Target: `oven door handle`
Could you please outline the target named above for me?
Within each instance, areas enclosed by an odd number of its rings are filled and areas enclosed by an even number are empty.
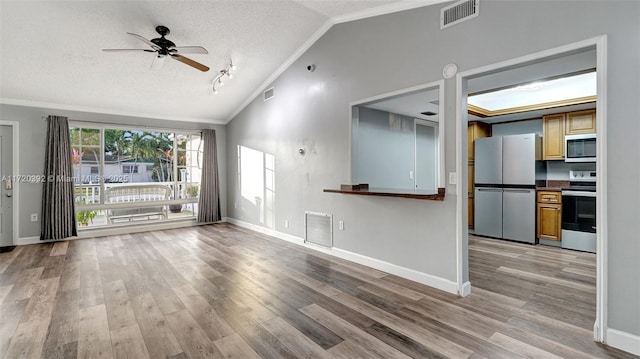
[[[583,197],[591,197],[595,198],[596,196],[596,192],[584,191],[562,190],[564,191],[561,191],[562,196],[566,196]]]

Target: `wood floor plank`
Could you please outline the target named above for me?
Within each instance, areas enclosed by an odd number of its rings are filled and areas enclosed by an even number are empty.
[[[14,285],[12,284],[10,285],[0,286],[0,306],[8,295],[11,290],[12,290]]]
[[[207,335],[210,340],[214,341],[234,333],[233,329],[229,326],[225,320],[220,317],[217,313],[210,305],[207,300],[203,297],[194,289],[189,285],[185,285],[178,288],[174,288],[174,290],[177,295],[182,301],[187,309],[195,319],[200,326]]]
[[[75,348],[77,348],[78,337],[80,290],[78,289],[65,291],[61,291],[60,286],[56,297],[51,320],[49,327],[45,344],[45,352],[52,348],[54,353],[65,352],[71,348],[66,344],[75,343]]]
[[[78,344],[78,357],[83,358],[113,358],[113,354],[108,323],[106,306],[103,304],[80,309],[79,313]]]
[[[38,282],[39,278],[44,271],[44,267],[38,267],[23,270],[13,287],[5,299],[6,300],[18,300],[31,298],[37,287]]]
[[[6,358],[31,358],[38,359],[41,357],[42,351],[46,337],[47,329],[49,325],[50,318],[36,318],[27,322],[22,322],[17,328],[12,338],[6,353]]]
[[[22,250],[22,247],[17,247],[12,251],[10,252],[0,253],[0,274],[4,273],[5,271],[13,262],[20,254]]]
[[[7,350],[14,334],[19,324],[23,313],[28,303],[29,299],[23,299],[21,300],[17,300],[5,301],[0,307],[0,358],[4,357],[3,355]]]
[[[151,294],[148,293],[131,299],[131,304],[137,320],[140,330],[148,349],[149,354],[151,358],[164,358],[180,354],[183,351],[159,307]]]
[[[334,298],[351,308],[367,315],[376,321],[389,327],[442,354],[448,356],[463,358],[471,356],[472,352],[447,339],[430,332],[421,327],[406,321],[382,310],[370,304],[342,293]]]
[[[232,301],[227,298],[223,298],[218,300],[212,305],[229,324],[252,348],[257,353],[263,358],[271,358],[275,359],[282,358],[298,358],[295,354],[276,337],[270,333],[249,316],[245,314],[243,310]]]
[[[66,255],[68,248],[69,242],[67,241],[60,241],[54,243],[50,253],[49,255],[52,256],[62,256]]]
[[[132,325],[113,330],[110,333],[115,359],[127,359],[132,358],[141,359],[150,358],[146,345],[139,328],[137,324]]]
[[[56,277],[54,278],[43,279],[38,281],[33,295],[31,297],[22,317],[21,322],[25,322],[37,319],[41,319],[50,318],[52,315],[52,311],[55,303],[56,293],[58,288],[60,277]]]
[[[261,357],[253,350],[249,344],[244,341],[240,335],[236,333],[217,340],[214,343],[219,350],[226,359],[260,359]]]
[[[596,288],[592,285],[586,285],[570,281],[535,273],[528,272],[513,268],[504,267],[500,267],[498,270],[526,278],[540,280],[549,283],[551,283],[577,289],[583,290],[587,292],[594,293]]]
[[[310,317],[333,331],[337,334],[352,341],[363,348],[367,348],[374,353],[384,358],[400,358],[404,359],[409,357],[405,354],[375,338],[359,328],[356,327],[315,304],[313,304],[300,310]]]
[[[166,319],[186,355],[191,358],[223,358],[221,353],[200,327],[196,321],[186,309],[166,315]]]
[[[562,359],[561,357],[557,356],[528,344],[522,342],[507,336],[500,333],[496,333],[488,340],[491,342],[504,348],[520,355],[524,357],[531,358],[541,358],[558,359]]]
[[[278,337],[282,343],[296,353],[297,356],[301,358],[324,358],[329,359],[330,357],[326,351],[314,342],[300,332],[280,317],[276,317],[266,322],[260,323],[264,328],[276,337]]]
[[[105,284],[103,291],[104,291],[104,300],[106,305],[109,328],[112,331],[125,327],[128,327],[136,324],[136,320],[135,315],[131,306],[130,299],[123,280],[117,280],[112,282]]]

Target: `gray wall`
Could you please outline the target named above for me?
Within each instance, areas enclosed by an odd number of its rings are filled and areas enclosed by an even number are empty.
[[[19,122],[19,152],[18,157],[20,175],[39,175],[43,174],[46,131],[46,121],[41,117],[51,115],[67,116],[70,120],[99,122],[121,124],[128,126],[147,126],[155,128],[182,129],[194,129],[211,128],[216,130],[221,198],[222,216],[226,215],[226,149],[226,126],[168,121],[153,119],[81,112],[56,110],[0,104],[0,119]],[[30,214],[37,213],[40,219],[41,208],[42,184],[23,183],[19,184],[19,223],[18,234],[19,238],[40,237],[40,222],[30,222]]]
[[[488,1],[481,2],[482,10],[479,17],[443,30],[439,29],[440,6],[433,6],[340,24],[333,27],[274,82],[276,97],[266,103],[259,97],[245,108],[228,126],[228,161],[229,217],[238,218],[240,202],[235,181],[235,145],[242,144],[276,155],[276,230],[303,237],[303,211],[310,210],[335,214],[334,221],[344,220],[345,231],[335,231],[334,246],[450,280],[456,281],[456,205],[455,186],[447,185],[446,199],[442,202],[386,198],[371,198],[322,193],[322,188],[334,188],[349,181],[349,102],[440,79],[442,67],[448,63],[457,63],[460,72],[605,34],[608,38],[608,119],[607,138],[608,188],[608,313],[609,327],[640,336],[640,248],[638,215],[640,199],[639,146],[639,79],[640,1],[593,1],[580,4],[574,1],[557,1],[541,3],[537,1]],[[455,171],[456,160],[455,79],[445,82],[445,115],[440,117],[445,127],[445,168],[448,173]],[[306,156],[298,156],[296,149],[303,144],[309,149]],[[312,63],[318,66],[314,73],[307,72],[305,66]],[[466,186],[466,166],[463,166],[462,187]],[[289,229],[284,228],[284,219],[291,221]]]
[[[389,112],[361,107],[359,109],[358,122],[352,147],[353,183],[367,183],[372,187],[403,189],[414,189],[414,180],[410,179],[409,172],[414,171],[415,159],[415,145],[414,122],[413,118],[397,115],[402,123],[396,129],[390,126]]]
[[[531,120],[514,122],[497,124],[492,124],[492,136],[502,136],[522,134],[535,133],[542,137],[543,136],[542,129],[542,119],[537,119],[535,120]]]

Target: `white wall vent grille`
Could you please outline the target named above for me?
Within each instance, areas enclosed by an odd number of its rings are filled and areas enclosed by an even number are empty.
[[[274,97],[274,88],[272,87],[264,91],[263,96],[264,101],[266,101]]]
[[[451,26],[470,19],[479,15],[479,0],[462,0],[441,9],[440,24],[441,29]]]
[[[310,243],[331,248],[333,246],[332,225],[332,216],[328,214],[316,213],[307,211],[305,214],[305,243]]]

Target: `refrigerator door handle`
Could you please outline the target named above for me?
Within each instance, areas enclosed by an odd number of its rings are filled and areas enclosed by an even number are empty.
[[[535,190],[532,189],[504,189],[504,192],[521,193],[530,193]]]
[[[476,188],[477,191],[483,191],[494,192],[503,191],[503,189],[501,188]]]

